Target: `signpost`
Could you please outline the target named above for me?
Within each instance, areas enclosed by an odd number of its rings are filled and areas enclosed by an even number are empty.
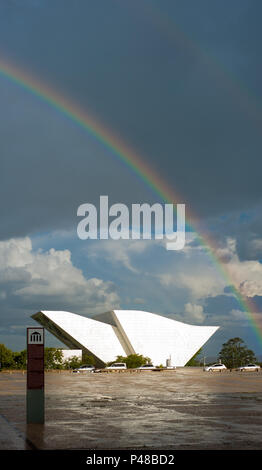
[[[27,423],[44,423],[44,328],[38,327],[29,327],[27,330],[27,402]]]

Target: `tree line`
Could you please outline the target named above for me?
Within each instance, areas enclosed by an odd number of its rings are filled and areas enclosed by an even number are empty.
[[[245,342],[240,337],[236,337],[230,339],[223,344],[218,356],[218,360],[225,364],[227,368],[232,369],[251,363],[257,362],[254,352],[246,346]],[[89,364],[94,365],[95,361],[93,356],[83,353],[82,359],[75,356],[64,361],[62,349],[46,347],[44,350],[45,369],[72,369],[77,368],[84,364]],[[26,369],[27,353],[26,349],[19,352],[14,352],[6,347],[4,344],[0,344],[0,369]],[[138,354],[132,354],[126,357],[122,356],[118,356],[114,362],[125,362],[128,368],[136,368],[148,363],[151,363],[151,359]],[[203,365],[202,348],[187,362],[186,366],[199,366]],[[158,367],[164,367],[161,363]],[[113,363],[111,362],[106,365],[110,365]]]
[[[257,363],[257,360],[255,354],[252,350],[248,348],[243,339],[235,337],[230,339],[226,342],[222,344],[222,347],[218,355],[218,360],[225,365],[228,369],[232,369],[252,363]],[[201,348],[190,360],[186,365],[189,366],[199,366],[203,365],[203,353]],[[258,365],[262,365],[259,362]]]
[[[94,364],[94,358],[84,353],[83,352],[82,359],[76,356],[71,357],[70,359],[64,360],[62,350],[58,348],[46,347],[44,350],[44,359],[45,369],[73,369],[79,367],[83,364]],[[4,344],[0,344],[0,369],[14,369],[21,370],[26,369],[27,363],[27,351],[26,349],[19,352],[14,352],[6,347]]]

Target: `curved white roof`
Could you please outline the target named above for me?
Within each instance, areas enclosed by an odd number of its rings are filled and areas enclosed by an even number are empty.
[[[216,331],[220,327],[214,326],[197,326],[187,324],[149,312],[133,310],[115,310],[89,318],[68,312],[58,311],[42,311],[31,316],[63,342],[70,347],[77,347],[86,350],[95,356],[98,363],[104,363],[115,360],[118,355],[126,356],[133,353],[141,354],[150,358],[154,365],[166,364],[166,360],[171,357],[172,365],[184,366],[190,359]]]
[[[152,313],[141,311],[135,311],[115,310],[114,312],[128,337],[130,342],[137,353],[150,357],[152,361],[155,365],[165,364],[170,355],[174,365],[181,366],[185,365],[191,358],[216,331],[219,327],[190,325],[178,321]]]
[[[63,311],[42,311],[31,316],[61,341],[71,348],[76,348],[84,349],[92,354],[103,363],[113,360],[117,355],[125,355],[125,352],[120,343],[116,335],[112,326],[106,323],[102,323],[92,319],[74,313]]]

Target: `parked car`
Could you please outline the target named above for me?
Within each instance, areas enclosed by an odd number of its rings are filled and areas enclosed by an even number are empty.
[[[127,369],[126,363],[113,363],[111,366],[107,366],[106,369],[109,370],[122,370]]]
[[[145,364],[141,366],[137,369],[142,370],[154,370],[155,368],[156,367],[151,364]]]
[[[225,370],[227,369],[225,365],[223,364],[217,363],[219,364],[215,364],[205,367],[205,369],[203,370],[208,371],[220,371]]]
[[[237,370],[242,371],[259,371],[260,367],[259,365],[255,364],[247,364],[247,365],[239,367],[238,369],[237,367]]]
[[[94,372],[95,368],[93,365],[84,365],[80,366],[80,367],[73,370],[74,373],[89,372]]]

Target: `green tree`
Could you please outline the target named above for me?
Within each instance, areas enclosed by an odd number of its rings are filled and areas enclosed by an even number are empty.
[[[256,358],[254,353],[252,350],[248,349],[243,340],[239,337],[235,337],[230,339],[222,345],[222,348],[219,354],[219,358],[226,366],[228,368],[232,369],[248,363],[256,362]]]
[[[83,365],[87,364],[91,365],[95,365],[95,358],[91,355],[88,354],[84,352],[82,354],[82,363]]]
[[[196,367],[200,366],[200,358],[198,357],[202,352],[202,348],[200,348],[195,354],[185,365],[185,366],[189,366],[192,367],[192,366]]]
[[[44,359],[45,369],[61,369],[63,366],[63,354],[61,350],[56,348],[45,348],[44,351]]]
[[[151,363],[151,359],[142,355],[136,354],[132,354],[125,357],[123,356],[117,356],[116,360],[112,362],[111,362],[107,365],[110,365],[115,362],[122,362],[126,363],[128,369],[129,368],[137,368],[145,364],[150,363]]]
[[[15,364],[13,356],[13,352],[7,348],[6,347],[4,344],[0,344],[0,368],[14,368],[15,366]]]
[[[26,368],[27,354],[27,350],[23,350],[19,352],[13,352],[13,359],[15,366],[15,368],[20,369],[24,369]]]
[[[64,361],[63,365],[65,369],[74,369],[78,368],[83,364],[82,360],[78,357],[77,356],[73,356],[71,357],[65,361]]]

